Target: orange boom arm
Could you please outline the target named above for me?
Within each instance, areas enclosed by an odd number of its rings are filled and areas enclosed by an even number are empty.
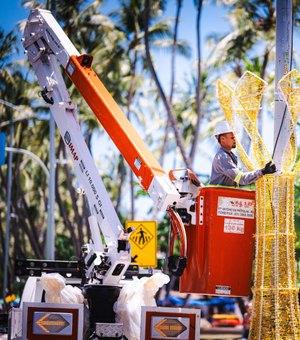
[[[166,176],[165,172],[151,153],[141,138],[137,133],[118,105],[102,83],[91,67],[92,61],[92,57],[87,54],[82,56],[71,56],[70,60],[66,68],[67,74],[80,92],[90,107],[125,159],[139,180],[143,188],[148,191],[150,185],[154,176]]]

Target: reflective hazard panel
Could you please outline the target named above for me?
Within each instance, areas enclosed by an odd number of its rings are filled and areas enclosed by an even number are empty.
[[[142,267],[157,267],[157,228],[156,221],[126,221],[126,228],[134,228],[134,230],[131,234],[129,239],[132,249],[132,264],[136,264]]]
[[[45,312],[33,311],[33,334],[44,334],[67,335],[72,335],[73,313]]]
[[[142,316],[141,333],[140,340],[168,339],[197,340],[200,338],[200,310],[198,309],[175,308],[157,307],[146,307],[142,306]]]
[[[24,302],[23,306],[22,325],[23,334],[22,335],[22,340],[40,340],[44,339],[48,340],[60,338],[61,336],[66,340],[81,340],[83,337],[83,305],[79,304],[63,304],[41,303],[34,303]]]
[[[152,335],[156,337],[158,336],[164,338],[168,337],[177,338],[186,331],[189,327],[189,319],[187,318],[159,317],[153,317],[153,320],[154,326],[152,330]],[[187,331],[187,335],[188,337],[188,333]]]

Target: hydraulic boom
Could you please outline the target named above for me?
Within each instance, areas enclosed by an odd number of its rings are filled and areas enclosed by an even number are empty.
[[[81,56],[48,10],[34,9],[30,14],[24,33],[23,43],[26,53],[41,86],[43,99],[48,103],[66,147],[73,160],[75,172],[86,194],[91,210],[91,223],[94,244],[86,247],[87,278],[98,278],[103,283],[118,283],[130,263],[130,254],[128,242],[128,234],[123,229],[102,182],[86,145],[81,134],[77,118],[76,106],[71,100],[60,70],[60,64],[78,89],[137,177],[142,187],[148,192],[156,207],[169,213],[172,223],[173,235],[179,235],[182,243],[180,254],[180,264],[173,260],[171,266],[174,273],[181,274],[185,264],[186,249],[185,232],[182,220],[176,209],[188,210],[194,203],[193,198],[197,197],[199,182],[184,179],[185,187],[188,182],[194,189],[192,194],[188,190],[183,196],[178,187],[174,175],[170,178],[161,167],[91,67],[93,58],[85,54]],[[96,256],[93,251],[101,251],[101,241],[95,220],[96,218],[105,240],[105,253],[101,260],[93,261]],[[104,264],[95,266],[95,262]]]

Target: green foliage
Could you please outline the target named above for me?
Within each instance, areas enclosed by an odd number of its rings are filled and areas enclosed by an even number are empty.
[[[227,16],[231,29],[228,34],[218,37],[211,37],[217,44],[212,52],[211,59],[211,63],[223,67],[227,64],[239,78],[249,66],[249,61],[254,65],[255,61],[258,57],[261,61],[260,67],[254,71],[259,75],[264,77],[266,68],[271,60],[266,60],[272,50],[272,58],[274,57],[275,41],[275,26],[276,22],[275,9],[275,2],[270,0],[254,0],[250,1],[242,0],[236,1],[224,1],[225,6],[228,6],[229,10]]]
[[[62,234],[56,234],[55,237],[55,258],[58,260],[74,260],[74,247],[70,239],[71,238],[66,235]]]
[[[5,71],[4,70],[6,66],[9,62],[12,54],[18,52],[18,48],[16,42],[17,38],[15,34],[12,31],[7,34],[5,34],[4,30],[0,28],[0,47],[1,45],[0,52],[0,67],[1,73]]]
[[[168,244],[170,228],[171,227],[170,222],[168,215],[164,215],[164,217],[159,221],[158,226],[157,243],[158,241],[158,251],[163,254],[168,254]]]

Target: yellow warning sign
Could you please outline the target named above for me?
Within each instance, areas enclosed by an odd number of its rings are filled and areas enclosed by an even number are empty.
[[[157,267],[157,230],[156,221],[126,221],[126,228],[134,228],[134,230],[131,234],[129,240],[131,245],[132,251],[132,263],[137,264],[142,267]]]

